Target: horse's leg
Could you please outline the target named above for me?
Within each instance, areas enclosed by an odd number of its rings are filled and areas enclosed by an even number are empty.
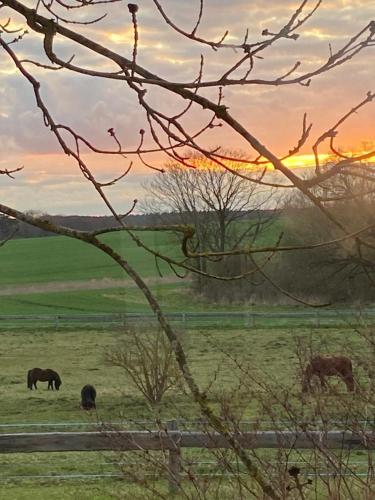
[[[37,389],[37,383],[36,382],[38,381],[34,381],[34,388]]]
[[[309,376],[305,375],[302,382],[302,392],[306,393],[307,392],[311,392],[311,388]]]
[[[319,375],[319,378],[321,386],[322,391],[327,388],[327,384],[323,375]]]
[[[310,392],[312,391],[311,382],[312,372],[311,367],[312,366],[308,365],[305,370],[303,379],[302,384],[302,392]]]
[[[344,382],[345,382],[347,389],[348,392],[354,392],[355,388],[354,379],[352,374],[350,372],[342,377]]]

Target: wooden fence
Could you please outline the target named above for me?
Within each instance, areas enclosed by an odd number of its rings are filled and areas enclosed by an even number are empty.
[[[146,450],[167,451],[169,455],[168,477],[170,490],[175,492],[180,482],[182,469],[181,450],[185,448],[228,449],[230,447],[225,437],[215,432],[173,430],[177,424],[173,421],[168,424],[168,429],[161,431],[121,431],[77,432],[28,433],[6,434],[0,434],[0,453],[56,452],[123,451],[142,451]],[[339,431],[341,430],[296,432],[284,430],[285,431],[272,431],[242,432],[237,435],[238,442],[246,449],[312,449],[318,446],[329,449],[348,450],[375,450],[375,430],[363,432]]]

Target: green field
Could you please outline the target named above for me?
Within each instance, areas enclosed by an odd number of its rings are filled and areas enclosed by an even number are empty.
[[[119,368],[108,365],[105,360],[106,351],[116,346],[124,336],[122,329],[34,329],[30,328],[13,331],[2,330],[0,352],[2,369],[0,378],[0,432],[61,430],[56,424],[71,423],[67,430],[84,430],[90,427],[74,427],[74,423],[117,422],[123,420],[126,427],[135,429],[137,420],[153,421],[158,414],[163,420],[176,418],[191,420],[199,417],[199,411],[191,402],[190,397],[179,390],[173,390],[167,394],[160,408],[152,410]],[[362,352],[364,348],[363,340],[350,330],[328,329],[321,331],[309,329],[262,329],[186,330],[181,333],[192,369],[202,387],[209,387],[208,397],[212,405],[218,408],[218,400],[226,393],[230,394],[237,387],[240,374],[236,370],[234,361],[249,363],[257,376],[264,377],[263,372],[268,372],[267,381],[277,387],[291,387],[289,395],[291,400],[300,393],[297,357],[295,353],[296,339],[308,342],[312,337],[315,348],[322,352]],[[21,455],[0,455],[1,476],[21,476],[33,474],[86,474],[118,472],[116,466],[106,464],[118,460],[114,454],[90,453],[83,459],[84,454],[58,453],[49,455],[47,469],[42,466],[45,454]],[[33,498],[75,498],[79,491],[80,499],[90,492],[91,498],[110,498],[110,494],[122,486],[115,480],[86,480],[85,487],[82,479],[64,481],[36,479],[9,483],[9,498],[26,498],[25,491],[39,486],[38,494]],[[40,383],[37,392],[26,389],[26,371],[33,366],[50,367],[60,372],[63,383],[60,392],[46,391],[46,383]],[[98,392],[98,414],[88,414],[79,409],[80,388],[87,383],[94,384]],[[244,420],[262,417],[262,412],[256,402],[242,395],[241,408]],[[326,405],[331,407],[332,417],[340,420],[342,408],[336,406],[336,395],[326,395]],[[48,423],[49,427],[29,427],[34,423]],[[5,424],[20,424],[18,428],[1,427]],[[280,406],[280,418],[286,418]],[[308,414],[309,401],[305,410]],[[362,376],[358,368],[358,376]]]
[[[149,311],[149,307],[141,293],[118,265],[99,250],[85,243],[61,236],[18,239],[7,242],[0,250],[0,293],[0,315],[13,314],[59,314],[90,313],[94,312],[109,313]],[[189,276],[184,279],[177,277],[166,263],[158,258],[156,263],[154,256],[135,244],[129,235],[124,233],[102,235],[102,240],[109,244],[125,258],[145,280],[166,311],[209,311],[222,310],[223,304],[213,304],[191,291]],[[183,257],[173,234],[154,231],[138,233],[148,247],[179,260]],[[243,304],[224,304],[225,310],[244,310],[248,306]],[[112,280],[126,280],[121,283]]]
[[[124,278],[124,273],[117,264],[99,250],[83,242],[62,236],[10,240],[1,248],[0,271],[0,285],[17,284],[42,283],[47,282],[85,280],[107,278]],[[103,241],[109,244],[122,255],[145,277],[158,275],[154,257],[134,243],[128,234],[123,233],[106,234],[101,237]],[[172,238],[171,233],[143,232],[141,236],[146,245],[162,253],[175,257],[180,254],[176,244],[171,244]],[[160,268],[163,275],[171,274],[170,268],[160,261]]]
[[[113,422],[122,421],[127,428],[136,428],[138,419],[153,422],[156,418],[194,420],[200,417],[199,411],[183,391],[174,389],[167,393],[160,408],[151,408],[118,367],[106,363],[106,352],[124,338],[124,332],[120,325],[98,325],[47,323],[42,319],[33,323],[26,320],[14,327],[15,321],[0,323],[0,360],[0,432],[67,430],[85,430],[98,421]],[[253,375],[282,390],[287,390],[292,403],[300,404],[300,380],[298,359],[295,353],[297,338],[306,343],[312,341],[316,351],[331,353],[349,352],[356,364],[366,350],[366,345],[344,318],[320,329],[314,328],[314,322],[303,324],[287,319],[258,320],[257,325],[247,324],[242,317],[237,320],[218,319],[206,325],[177,322],[191,367],[200,385],[208,390],[209,403],[219,411],[219,399],[235,392],[241,379],[238,365],[244,363],[250,365]],[[10,241],[0,249],[0,282],[3,287],[15,286],[19,287],[40,286],[42,289],[19,291],[0,296],[0,315],[39,315],[150,312],[142,293],[130,282],[115,287],[109,280],[107,287],[97,289],[91,280],[123,279],[124,275],[120,268],[99,251],[80,242],[61,237],[49,237]],[[144,491],[132,483],[111,479],[28,479],[23,477],[6,482],[6,476],[94,474],[118,473],[116,453],[61,453],[47,454],[34,453],[27,455],[0,455],[0,498],[15,499],[103,499],[121,497],[145,498]],[[245,304],[210,304],[192,291],[187,280],[177,279],[166,265],[159,265],[165,278],[159,278],[154,258],[135,245],[126,235],[116,234],[104,236],[145,278],[165,311],[270,311],[270,308]],[[35,366],[54,368],[60,373],[63,383],[60,392],[47,391],[45,383],[39,383],[38,392],[26,389],[26,371]],[[79,409],[80,389],[86,383],[94,384],[98,392],[98,413],[89,414]],[[145,233],[141,236],[152,248],[178,256],[179,250],[170,243],[171,236],[157,233]],[[264,418],[259,400],[242,393],[238,407],[244,419]],[[339,420],[345,416],[334,394],[326,394],[324,403],[332,418]],[[307,399],[301,411],[305,416],[313,412],[313,402]],[[284,409],[275,405],[273,409],[281,419],[287,418]],[[80,281],[84,284],[82,289],[72,290],[68,285]],[[356,404],[356,396],[344,394],[344,400]],[[357,363],[357,376],[366,384],[363,372]],[[272,311],[284,311],[285,307],[274,307]],[[33,427],[32,424],[49,424],[43,427]],[[60,289],[56,284],[65,284],[66,289]],[[142,322],[138,327],[142,331],[146,326]],[[224,487],[221,498],[227,498]],[[342,387],[337,380],[332,386]],[[372,407],[363,410],[374,413]],[[86,425],[76,427],[77,422]]]
[[[126,283],[114,289],[111,280],[119,280],[128,278],[120,267],[107,256],[97,249],[79,241],[60,236],[12,240],[0,249],[0,283],[3,287],[16,286],[16,290],[0,297],[0,314],[53,314],[72,313],[145,311],[149,310],[146,301],[130,280]],[[155,295],[159,297],[165,294],[166,301],[173,301],[168,310],[181,304],[181,287],[185,287],[189,284],[184,280],[174,279],[175,283],[165,282],[159,274],[170,279],[172,272],[169,266],[159,260],[157,266],[154,257],[132,242],[129,235],[117,233],[110,235],[104,235],[102,240],[109,243],[131,263],[143,278],[152,280],[151,286]],[[153,232],[141,234],[146,244],[159,251],[176,257],[180,251],[171,243],[172,235]],[[104,279],[108,282],[96,290],[96,282]],[[28,287],[35,286],[40,287],[34,291],[22,290],[22,286]],[[74,290],[69,283],[81,282],[78,290]]]
[[[62,236],[14,239],[7,242],[0,250],[0,285],[6,285],[99,279],[106,278],[122,278],[126,277],[118,265],[98,249],[78,240]],[[154,256],[135,243],[129,234],[120,232],[100,236],[101,240],[111,246],[119,253],[145,278],[159,276],[159,270],[163,276],[175,276],[169,266],[159,259],[156,265]],[[183,256],[175,235],[170,232],[150,231],[134,232],[144,243],[148,247],[164,255],[180,260]],[[267,233],[260,235],[256,244],[260,245],[273,242],[281,231],[282,225],[278,219],[267,229]]]

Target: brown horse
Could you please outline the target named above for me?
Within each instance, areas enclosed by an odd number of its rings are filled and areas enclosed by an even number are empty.
[[[306,392],[311,389],[311,379],[314,375],[319,378],[322,389],[326,388],[327,384],[325,378],[327,376],[339,376],[345,383],[348,391],[353,392],[355,387],[353,374],[352,363],[348,357],[342,356],[322,357],[324,356],[317,355],[311,359],[305,369],[302,390]]]
[[[52,391],[54,388],[58,390],[62,383],[60,376],[54,370],[48,369],[32,368],[34,369],[29,370],[27,376],[27,386],[31,391],[34,385],[35,389],[37,389],[36,381],[48,381],[48,391],[51,387]]]

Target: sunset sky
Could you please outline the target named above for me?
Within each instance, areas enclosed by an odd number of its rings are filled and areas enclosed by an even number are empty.
[[[14,180],[0,175],[0,193],[2,202],[22,210],[35,210],[56,214],[107,214],[107,210],[72,160],[63,155],[54,136],[45,128],[30,85],[18,72],[4,51],[0,54],[0,169],[25,166]],[[375,47],[370,47],[346,64],[314,79],[309,87],[297,86],[276,87],[254,86],[231,87],[224,90],[224,103],[235,117],[276,154],[282,156],[297,143],[304,111],[313,124],[312,138],[316,138],[365,97],[368,91],[375,91]],[[46,71],[29,65],[28,69],[42,84],[41,91],[56,121],[68,125],[101,147],[114,146],[106,130],[113,127],[126,148],[137,148],[140,128],[146,130],[145,143],[152,145],[144,113],[138,106],[135,94],[130,92],[123,83],[95,79],[63,71]],[[301,61],[300,71],[307,72],[318,66],[329,56],[329,44],[336,50],[375,17],[375,0],[325,0],[315,14],[299,31],[299,40],[284,40],[263,54],[264,58],[257,60],[253,77],[276,79],[291,68],[296,61]],[[163,22],[150,0],[138,1],[139,43],[138,63],[158,75],[176,81],[188,81],[196,78],[201,53],[205,56],[204,79],[214,79],[239,57],[230,49],[215,51],[202,45],[194,44],[177,34]],[[261,32],[266,28],[273,32],[281,28],[299,3],[295,0],[206,0],[200,36],[217,40],[229,29],[228,42],[241,43],[248,27],[250,40],[262,39]],[[109,14],[99,23],[83,27],[71,25],[71,29],[75,29],[131,59],[132,51],[132,26],[127,4],[123,2],[74,13],[75,19],[91,19],[104,12]],[[337,140],[337,146],[350,151],[360,150],[375,142],[375,103],[371,103],[344,126]],[[131,174],[107,192],[119,212],[126,212],[133,199],[143,197],[141,183],[156,174],[140,165],[135,157],[135,165]],[[162,4],[176,24],[189,31],[194,26],[199,0],[161,0]],[[66,60],[75,53],[74,63],[98,68],[102,71],[114,69],[86,51],[57,38],[55,52]],[[128,166],[128,160],[121,161],[87,154],[85,158],[95,174],[103,181],[116,177]],[[205,145],[245,151],[251,157],[257,156],[246,145],[223,129],[211,130],[205,137]],[[30,33],[20,42],[12,46],[20,57],[43,61],[41,37]],[[179,103],[165,93],[156,92],[150,99],[156,99],[163,111],[182,110]],[[306,166],[310,162],[311,141],[290,164],[293,168]],[[0,15],[2,21],[12,16],[13,26],[22,26],[22,18],[3,8]],[[193,112],[186,124],[193,130],[202,116]],[[156,155],[146,159],[156,166],[161,167],[166,158]],[[26,1],[27,6],[34,6],[36,1]],[[206,91],[202,95],[213,96],[212,92]]]

